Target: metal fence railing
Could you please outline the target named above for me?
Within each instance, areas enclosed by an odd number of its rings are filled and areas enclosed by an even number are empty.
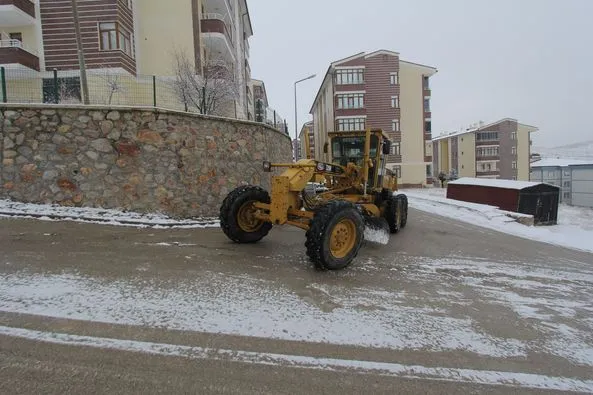
[[[90,105],[144,107],[153,107],[188,112],[201,113],[201,109],[195,106],[201,99],[189,100],[179,88],[179,81],[175,76],[169,77],[146,75],[134,75],[107,69],[91,69],[86,72]],[[79,70],[65,71],[38,72],[24,68],[20,69],[0,67],[0,103],[37,104],[84,104]],[[253,116],[256,122],[261,122],[287,134],[287,123],[272,109],[268,107]],[[237,110],[237,104],[233,98],[227,103],[218,107],[220,111],[215,114],[231,118],[243,118]]]
[[[89,97],[89,104],[100,105],[147,106],[187,111],[191,110],[183,105],[183,100],[179,98],[174,83],[176,78],[141,75],[134,75],[118,73],[108,70],[89,70],[87,74]],[[2,67],[0,71],[0,100],[4,103],[37,103],[60,104],[82,104],[80,73],[76,71],[35,72],[23,69],[6,69]]]

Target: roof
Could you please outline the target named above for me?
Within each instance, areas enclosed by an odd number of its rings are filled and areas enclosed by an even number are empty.
[[[527,188],[543,184],[536,182],[520,181],[500,179],[496,179],[474,178],[465,177],[454,181],[450,182],[447,184],[460,185],[482,186],[508,189],[521,190]]]
[[[518,126],[525,126],[530,128],[535,129],[535,131],[539,130],[537,127],[521,123],[516,119],[507,117],[494,122],[477,127],[469,128],[465,130],[450,133],[446,134],[443,134],[432,139],[432,141],[435,141],[447,138],[454,137],[462,135],[476,132],[504,122],[509,121],[517,122]]]
[[[531,167],[565,167],[581,165],[593,165],[593,161],[578,160],[568,159],[562,159],[559,158],[555,159],[545,159],[541,160],[531,163]]]
[[[398,52],[381,49],[370,53],[362,52],[355,54],[345,58],[340,59],[331,63],[330,64],[326,72],[323,80],[319,88],[312,105],[310,110],[310,114],[312,114],[316,103],[318,100],[321,93],[323,87],[328,77],[331,73],[332,68],[336,67],[343,63],[350,61],[357,58],[363,57],[367,58],[381,54],[385,54],[395,56],[399,56]],[[409,62],[400,59],[400,63],[405,63],[417,67],[426,69],[434,74],[438,71],[435,67]]]

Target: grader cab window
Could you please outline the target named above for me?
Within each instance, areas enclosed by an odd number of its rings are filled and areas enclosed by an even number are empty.
[[[347,165],[348,162],[352,162],[359,166],[362,166],[364,156],[365,138],[361,136],[354,137],[336,137],[332,138],[332,155],[335,162],[343,166]],[[378,144],[378,140],[377,136],[371,136],[370,155],[371,159],[375,157],[377,153]]]

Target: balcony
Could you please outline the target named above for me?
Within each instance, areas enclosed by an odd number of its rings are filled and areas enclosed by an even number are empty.
[[[39,59],[37,55],[23,46],[22,42],[18,40],[0,40],[0,65],[4,67],[19,68],[24,68],[37,71],[40,71]]]
[[[233,39],[232,29],[229,28],[225,18],[222,14],[214,13],[207,13],[203,15],[201,22],[201,33],[206,43],[205,44],[208,48],[218,54],[225,59],[234,63],[235,59]]]
[[[35,4],[29,0],[0,0],[0,26],[5,27],[30,25],[35,22]]]

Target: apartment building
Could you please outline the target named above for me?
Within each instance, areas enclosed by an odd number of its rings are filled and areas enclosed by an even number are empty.
[[[544,159],[531,163],[530,181],[542,182],[557,186],[561,188],[560,201],[570,205],[586,207],[593,207],[593,161],[576,160],[568,159]]]
[[[204,67],[212,67],[210,61],[229,68],[238,87],[231,114],[241,118],[253,119],[253,94],[250,87],[251,73],[249,62],[249,39],[253,33],[246,0],[179,0],[175,1],[147,0],[79,0],[78,7],[83,47],[91,85],[95,74],[105,71],[129,77],[149,76],[174,77],[176,54],[183,54],[191,63],[197,74],[204,74]],[[61,76],[67,75],[74,90],[79,77],[79,64],[71,0],[0,0],[0,66],[6,67],[9,84],[36,84],[32,77],[50,78],[53,71],[57,70]],[[33,86],[22,90],[33,96],[37,95]],[[24,97],[20,100],[35,101],[35,97]],[[130,90],[138,87],[129,85]]]
[[[436,178],[441,172],[449,175],[453,174],[458,177],[492,178],[529,181],[531,133],[538,131],[537,127],[519,123],[516,119],[506,118],[489,124],[481,123],[462,131],[442,135],[433,139],[433,174]]]
[[[265,84],[262,80],[252,79],[250,82],[254,100],[253,111],[255,121],[265,123],[287,134],[288,133],[286,120],[280,116],[280,115],[274,108],[270,107]]]
[[[392,153],[388,157],[388,167],[398,175],[398,181],[401,186],[420,186],[432,183],[431,122],[431,100],[430,78],[437,72],[436,68],[402,60],[397,52],[381,50],[370,53],[362,52],[330,64],[310,111],[313,117],[315,159],[331,160],[330,153],[324,155],[323,148],[328,141],[328,131],[359,131],[368,128],[380,128],[387,132],[392,142]]]
[[[293,160],[296,161],[300,159],[302,155],[301,146],[298,139],[293,139],[292,142],[292,150]]]
[[[315,158],[315,144],[314,129],[313,122],[311,121],[304,124],[303,125],[299,134],[299,140],[301,156],[300,159]],[[307,140],[308,142],[308,147],[309,151],[307,153]]]

